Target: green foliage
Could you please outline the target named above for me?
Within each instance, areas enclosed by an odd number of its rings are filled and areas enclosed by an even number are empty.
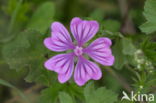
[[[125,14],[121,15],[123,11],[119,12],[118,8],[121,8],[112,0],[98,1],[80,0],[80,2],[76,0],[55,0],[55,2],[51,2],[48,0],[2,0],[6,5],[2,7],[3,11],[0,10],[1,15],[0,16],[0,58],[1,78],[6,77],[2,74],[10,75],[9,80],[25,91],[24,93],[35,99],[32,103],[133,103],[125,100],[121,101],[122,91],[128,91],[130,88],[136,92],[145,93],[155,93],[156,75],[155,67],[156,65],[156,50],[155,35],[143,35],[137,28],[138,25],[143,22],[141,15],[141,8],[138,6],[132,5],[132,9]],[[112,51],[115,58],[115,65],[108,67],[99,64],[104,76],[99,80],[95,82],[88,81],[88,84],[81,87],[77,86],[73,79],[71,79],[66,83],[62,84],[57,81],[57,73],[46,70],[43,63],[52,56],[58,54],[49,50],[43,45],[43,41],[49,34],[50,25],[55,19],[65,24],[70,29],[70,21],[72,17],[79,17],[91,20],[97,20],[100,25],[99,31],[94,38],[87,43],[88,45],[94,40],[100,37],[109,37],[112,41]],[[145,4],[144,14],[147,20],[141,27],[142,32],[149,34],[156,32],[156,0],[147,0]],[[12,89],[7,90],[12,93],[9,99],[14,100],[14,96],[12,92],[17,91],[24,101],[31,100],[31,98],[27,99],[21,91],[6,81],[0,78],[0,84],[4,85]],[[119,31],[124,29],[124,25],[133,26],[131,23],[135,26],[131,28],[136,28],[136,33],[132,35],[130,34],[124,34]],[[3,92],[3,87],[0,91],[0,99]],[[135,3],[135,0],[129,0],[129,3]],[[36,88],[36,84],[40,86],[42,87]],[[24,102],[12,101],[18,103],[22,103]],[[17,80],[13,80],[15,75]],[[23,81],[23,76],[27,83]],[[13,69],[8,72],[9,68]],[[135,4],[143,4],[138,2]],[[31,95],[37,96],[35,98]]]
[[[33,50],[30,50],[34,48],[35,50],[38,47],[42,47],[37,49],[43,51],[41,50],[44,49],[43,45],[41,44],[42,40],[42,38],[38,32],[31,31],[27,31],[23,32],[17,36],[17,38],[11,42],[5,45],[4,50],[3,48],[3,53],[5,56],[6,58],[8,55],[8,58],[15,57],[13,58],[12,59],[14,59],[15,58],[18,57],[22,59],[20,59],[15,61],[15,60],[9,60],[13,62],[9,62],[11,63],[15,63],[16,64],[11,65],[11,68],[15,68],[14,67],[13,65],[15,65],[15,66],[18,65],[18,67],[21,65],[21,66],[25,66],[21,64],[20,63],[22,60],[23,59],[31,58],[31,55],[25,52],[27,49],[33,52]],[[29,55],[29,57],[25,56],[28,58],[24,58],[18,55],[24,55],[22,56]],[[20,68],[16,68],[16,69],[20,69]],[[39,45],[34,45],[37,44]],[[36,57],[37,59],[37,54]]]
[[[110,90],[108,90],[104,87],[101,87],[95,90],[94,85],[95,84],[91,83],[89,84],[85,87],[84,92],[86,103],[115,103],[113,102],[117,101],[117,94],[116,94]]]
[[[18,28],[15,28],[15,22],[17,22],[17,19],[19,18],[17,18],[21,7],[22,5],[23,0],[18,1],[20,2],[15,2],[15,4],[12,2],[11,1],[11,0],[9,2],[10,5],[7,7],[12,7],[11,3],[12,5],[13,4],[15,6],[11,14],[11,18],[10,23],[8,29],[4,28],[4,30],[2,33],[1,31],[0,42],[6,42],[12,39],[15,35],[15,33],[13,32],[18,31],[16,29]]]
[[[7,11],[10,12],[12,14],[10,24],[8,30],[8,35],[9,33],[10,35],[11,31],[12,33],[15,28],[14,25],[15,27],[15,22],[18,22],[16,21],[20,19],[16,17],[20,17],[18,15],[22,6],[22,4],[23,0],[19,0],[19,2],[16,1],[18,0],[14,0],[13,2],[10,0],[9,5],[8,7],[11,7],[7,9],[9,10]],[[11,8],[14,10],[15,11],[11,11]]]
[[[37,103],[55,103],[56,99],[57,99],[58,93],[60,89],[61,87],[62,89],[62,87],[58,85],[56,86],[52,87],[54,86],[52,86],[43,90],[41,93],[41,95]]]
[[[17,21],[15,22],[19,24],[20,22],[20,24],[27,21],[29,19],[27,15],[26,15],[30,9],[31,8],[31,4],[28,2],[23,2],[23,0],[8,0],[7,6],[4,8],[4,12],[8,15],[12,15],[12,18],[14,14],[14,19]],[[17,9],[18,7],[19,9],[20,10]],[[15,15],[15,13],[16,14],[16,18]],[[16,10],[16,13],[15,12]]]
[[[123,37],[119,38],[120,37],[116,38],[116,42],[114,46],[112,47],[113,53],[115,57],[115,62],[114,67],[119,70],[123,68],[122,67],[126,64],[130,64],[135,65],[134,61],[131,61],[134,59],[134,55],[136,51],[136,48],[133,43],[131,39],[127,37]]]
[[[150,39],[145,39],[143,43],[142,44],[142,49],[147,57],[151,60],[154,62],[152,63],[156,63],[156,56],[155,56],[156,54],[155,49],[156,51],[156,43],[151,41]]]
[[[70,96],[75,97],[82,99],[83,99],[82,94],[82,88],[77,86],[76,85],[72,83],[68,84],[63,84],[57,83],[56,81],[48,88],[44,89],[41,93],[41,95],[37,103],[44,103],[42,102],[47,103],[56,103],[59,98],[61,103],[67,103],[65,102],[71,103],[69,102],[74,103],[73,97],[72,99]]]
[[[105,20],[103,23],[103,29],[106,30],[113,32],[118,32],[120,29],[120,23],[118,21],[114,20],[110,20],[112,19],[108,20]]]
[[[135,46],[133,44],[131,39],[127,38],[123,38],[122,41],[123,51],[122,49],[123,54],[128,55],[134,55],[134,54],[136,50]]]
[[[54,13],[54,4],[50,2],[46,2],[40,6],[32,17],[32,18],[28,24],[28,28],[34,29],[36,30],[27,30],[23,32],[22,32],[13,40],[6,44],[3,48],[2,53],[4,58],[8,64],[9,64],[10,68],[18,70],[21,69],[29,68],[29,73],[27,77],[26,76],[26,80],[30,82],[35,81],[42,81],[42,83],[48,85],[49,83],[50,75],[48,71],[44,69],[43,64],[45,60],[46,59],[43,59],[47,49],[43,46],[43,41],[44,37],[40,34],[40,32],[42,33],[46,32],[46,31],[50,25],[50,22],[51,24]],[[17,14],[18,10],[21,6],[22,1],[21,0],[17,6],[17,11],[15,8],[15,12],[12,18],[12,19],[10,26],[10,30],[8,31],[12,31],[13,28],[12,28],[15,22]]]
[[[29,43],[27,36],[31,34],[25,33],[27,32],[22,32],[16,39],[11,42],[6,44],[3,48],[2,52],[5,60],[7,61],[10,66],[11,69],[19,69],[23,67],[24,65],[23,63],[27,64],[26,63],[25,59],[27,59],[23,57],[24,55],[22,57],[22,52],[23,54],[27,54],[25,51],[25,49],[29,48],[31,45]]]
[[[145,4],[144,11],[144,13],[143,13],[147,20],[148,21],[141,26],[140,27],[141,30],[146,33],[149,34],[156,31],[156,19],[155,21],[156,15],[156,11],[155,13],[156,9],[156,1],[154,0],[147,0]]]
[[[35,31],[28,30],[24,32],[22,32],[12,41],[6,44],[3,48],[2,53],[5,60],[9,65],[11,69],[15,69],[17,70],[24,69],[28,69],[29,67],[29,73],[27,77],[26,76],[26,80],[30,82],[33,81],[42,81],[42,83],[47,84],[49,84],[49,75],[48,71],[44,69],[43,64],[45,60],[44,54],[45,54],[47,49],[43,46],[43,37],[40,33]]]
[[[91,18],[94,20],[97,20],[98,22],[102,22],[103,20],[104,15],[102,11],[99,9],[94,10],[91,14],[90,17]]]
[[[108,74],[104,74],[104,79],[103,77],[102,81],[105,81],[105,86],[109,89],[110,89],[114,92],[119,92],[122,87],[120,83],[115,79],[117,78],[114,78],[114,77],[109,74],[111,73],[106,73]]]
[[[46,2],[42,4],[36,11],[33,15],[28,25],[28,29],[29,28],[42,32],[40,33],[45,33],[46,31],[50,26],[50,25],[54,19],[53,19],[55,12],[54,4],[51,2]]]
[[[116,60],[115,61],[114,67],[118,69],[122,69],[123,66],[126,62],[125,58],[126,60],[126,58],[123,53],[123,51],[122,53],[123,47],[120,45],[122,45],[122,41],[119,39],[117,39],[115,44],[112,49],[113,50],[113,54],[114,54]]]
[[[66,93],[64,92],[60,92],[59,95],[60,103],[73,103],[73,101],[71,97]]]

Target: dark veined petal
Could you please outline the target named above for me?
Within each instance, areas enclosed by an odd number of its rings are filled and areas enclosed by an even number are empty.
[[[102,76],[102,73],[99,67],[94,63],[88,60],[81,56],[81,57],[78,58],[78,62],[75,69],[74,75],[74,79],[76,83],[80,86],[84,85],[87,81],[91,79],[95,80],[99,80]]]
[[[106,66],[110,66],[114,64],[114,56],[112,54],[111,47],[110,49],[111,44],[112,44],[110,39],[109,38],[101,37],[103,38],[99,38],[92,42],[88,47],[84,49],[84,52],[87,54],[93,59],[97,62],[101,64]]]
[[[93,21],[81,20],[80,18],[76,17],[74,18],[73,18],[70,25],[71,31],[74,37],[77,41],[79,46],[81,46],[92,38],[94,37],[94,36],[97,32],[99,28],[99,25],[97,21]]]
[[[74,66],[74,55],[73,53],[69,53],[67,54],[60,54],[53,57],[46,61],[44,65],[48,70],[54,71],[58,73],[58,80],[62,83],[66,82],[67,81],[71,78],[73,72]]]
[[[58,51],[56,52],[65,51],[69,49],[73,49],[74,47],[73,42],[72,44],[72,40],[69,33],[65,27],[60,23],[58,22],[54,22],[53,24],[52,22],[51,31],[52,29],[51,36],[51,37],[46,38],[44,41],[44,45],[49,49],[53,51]]]

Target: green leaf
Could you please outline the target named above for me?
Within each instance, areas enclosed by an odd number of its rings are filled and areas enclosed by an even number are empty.
[[[101,87],[95,90],[94,87],[93,83],[91,83],[87,85],[84,90],[84,94],[86,99],[86,103],[115,103],[113,102],[117,101],[117,94],[116,94],[113,92],[109,90],[104,87]]]
[[[126,62],[126,57],[123,53],[122,50],[123,52],[122,41],[121,39],[117,39],[115,44],[112,49],[113,49],[112,52],[113,50],[113,54],[115,57],[115,62],[114,67],[117,69],[122,69],[123,66]]]
[[[156,11],[155,13],[156,9],[156,0],[146,0],[145,7],[144,8],[144,12],[143,13],[147,20],[147,22],[140,26],[140,28],[142,31],[143,32],[149,34],[156,31],[156,18],[155,20],[156,16]]]
[[[26,30],[28,31],[22,32],[20,33],[15,39],[4,45],[4,46],[2,49],[2,53],[5,60],[9,65],[11,69],[15,69],[19,71],[19,70],[24,69],[28,69],[29,71],[28,76],[27,74],[26,80],[30,82],[35,81],[48,85],[49,85],[51,75],[49,71],[46,70],[43,66],[44,62],[46,59],[44,55],[47,53],[47,49],[44,47],[43,42],[44,37],[38,32],[30,30]]]
[[[127,38],[122,38],[122,44],[123,48],[122,52],[126,55],[134,55],[134,53],[136,50],[135,46],[133,44],[131,39]]]
[[[156,49],[156,43],[151,41],[152,40],[146,39],[142,44],[142,49],[144,53],[146,56],[147,57],[151,60],[152,60],[153,63],[156,63],[156,55],[155,57],[156,53],[155,51]]]
[[[41,91],[41,97],[40,95],[38,103],[55,103],[57,101],[59,94],[59,92],[63,91],[61,90],[65,90],[69,87],[66,87],[66,84],[61,84],[56,81],[55,82],[55,83],[50,86],[50,87],[45,89]]]
[[[108,37],[112,39],[121,38],[123,38],[123,35],[119,32],[113,32],[106,30],[101,30],[102,37],[103,36]]]
[[[17,35],[16,39],[4,45],[4,47],[2,49],[2,53],[5,60],[10,66],[11,69],[20,69],[26,65],[27,63],[27,59],[29,58],[25,55],[29,55],[28,54],[26,51],[30,46],[29,42],[27,38],[28,33],[24,32],[25,33],[21,33],[18,37]]]
[[[2,50],[2,55],[3,53],[4,58],[8,63],[9,64],[11,69],[22,69],[23,67],[27,67],[31,61],[37,60],[36,62],[40,60],[41,58],[42,56],[43,58],[43,54],[45,50],[45,49],[42,42],[43,41],[43,37],[37,32],[33,31],[24,31],[26,32],[21,32],[14,40],[9,42],[10,43],[5,44]],[[38,51],[35,51],[36,50]]]
[[[69,83],[61,84],[57,81],[59,80],[54,80],[50,87],[45,89],[41,91],[41,96],[39,97],[39,101],[36,103],[54,103],[59,99],[60,95],[59,93],[62,92],[68,93],[70,96],[78,98],[81,100],[85,99],[83,97],[83,88],[78,86],[74,83],[70,83],[69,85]],[[62,99],[66,97],[66,96],[62,98],[60,99]],[[66,98],[69,100],[70,100],[68,97]],[[74,99],[73,102],[75,103]]]
[[[93,83],[89,83],[89,85],[88,83],[84,90],[84,94],[86,101],[89,101],[90,99],[91,94],[93,94],[94,90],[94,84]]]
[[[111,73],[107,73],[106,75],[105,73],[105,77],[101,79],[104,81],[105,81],[105,86],[109,88],[107,89],[110,89],[115,92],[119,92],[122,87],[120,83],[115,79],[117,78],[115,78],[111,75],[109,74]]]
[[[41,91],[41,97],[40,95],[39,99],[37,103],[55,103],[55,102],[58,97],[58,93],[59,91],[62,87],[59,85],[55,86],[52,86]]]
[[[102,23],[104,31],[105,30],[107,30],[113,32],[119,32],[120,28],[120,23],[118,21],[114,20],[110,20],[112,19],[108,20],[107,20]]]
[[[0,84],[8,87],[16,90],[19,95],[20,96],[24,99],[23,100],[27,102],[27,103],[31,103],[30,102],[26,96],[25,97],[24,93],[14,86],[8,82],[2,79],[0,79]]]
[[[30,24],[28,24],[28,28],[34,29],[40,31],[41,33],[45,33],[48,28],[50,28],[50,24],[52,23],[55,11],[55,7],[53,3],[51,2],[45,2],[47,3],[43,3],[36,11],[33,15],[30,21]]]
[[[142,25],[140,27],[141,30],[146,33],[149,34],[155,31],[156,31],[156,23],[152,22],[147,22]]]
[[[91,18],[98,21],[99,22],[101,22],[103,20],[104,16],[104,14],[102,10],[98,9],[94,10],[90,15],[90,19]]]
[[[73,103],[73,101],[69,94],[68,94],[64,92],[60,92],[59,95],[60,103]]]
[[[146,0],[144,8],[144,12],[143,13],[147,20],[151,21],[155,21],[156,23],[155,19],[156,15],[155,9],[156,11],[156,1],[154,0]]]

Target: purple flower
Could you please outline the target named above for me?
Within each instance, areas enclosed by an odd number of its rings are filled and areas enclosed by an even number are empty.
[[[51,29],[52,31],[51,33],[52,35],[44,40],[44,45],[49,49],[53,51],[60,52],[62,52],[68,50],[72,50],[72,52],[70,53],[60,54],[53,57],[46,61],[44,65],[48,70],[54,71],[58,73],[58,78],[59,82],[64,83],[70,79],[73,73],[74,73],[74,79],[76,83],[80,86],[84,85],[89,79],[98,80],[102,77],[102,73],[98,65],[91,61],[87,60],[83,55],[87,55],[94,60],[99,63],[105,66],[109,66],[113,65],[114,61],[114,57],[112,54],[110,47],[112,44],[110,39],[105,37],[103,37],[99,38],[94,41],[87,47],[83,45],[92,38],[94,37],[94,36],[97,32],[99,28],[99,26],[98,22],[94,21],[81,20],[80,18],[76,17],[72,19],[70,26],[71,32],[74,37],[76,40],[76,44],[73,43],[69,33],[67,30],[61,23],[57,22],[52,23]],[[76,67],[74,67],[74,63],[76,57],[77,62]]]

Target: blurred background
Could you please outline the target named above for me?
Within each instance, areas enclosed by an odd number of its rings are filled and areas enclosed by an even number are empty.
[[[142,33],[140,27],[146,20],[143,14],[145,2],[145,0],[0,0],[0,103],[115,103],[133,103],[128,101],[120,101],[123,90],[127,92],[134,91],[144,93],[156,93],[156,74],[155,70],[156,56],[156,42],[155,44],[156,36],[153,32],[149,35]],[[71,80],[67,83],[63,84],[58,83],[56,73],[46,70],[43,66],[44,61],[57,53],[55,53],[50,51],[45,48],[42,43],[44,38],[50,35],[50,25],[53,21],[57,21],[61,22],[69,29],[70,22],[73,17],[80,17],[83,19],[92,20],[97,20],[100,24],[100,30],[95,38],[99,37],[106,36],[112,39],[113,43],[112,50],[113,48],[113,53],[116,59],[114,66],[110,67],[101,67],[103,71],[103,78],[98,81],[88,81],[90,82],[87,86],[79,87]],[[105,98],[105,102],[91,102],[87,101],[86,92],[90,85],[90,83],[94,84],[96,89],[103,87],[109,90],[101,94],[101,98]],[[106,97],[106,93],[110,94],[113,98]],[[96,93],[99,95],[98,91],[93,91]],[[92,96],[88,96],[88,98],[92,98]],[[73,102],[69,102],[71,98]],[[112,102],[108,101],[112,99]],[[156,103],[155,101],[150,103]],[[144,27],[142,31],[144,32]]]

